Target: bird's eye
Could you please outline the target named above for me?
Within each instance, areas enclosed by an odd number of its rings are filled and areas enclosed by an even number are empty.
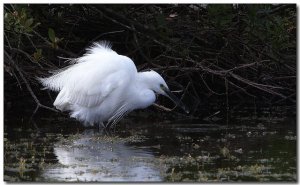
[[[164,88],[164,85],[162,84],[160,84],[160,88]]]

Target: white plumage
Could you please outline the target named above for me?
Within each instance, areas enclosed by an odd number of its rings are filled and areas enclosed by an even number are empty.
[[[125,56],[118,54],[111,49],[111,45],[107,42],[99,42],[88,48],[86,54],[79,58],[73,59],[71,65],[63,69],[56,72],[51,76],[47,78],[40,78],[41,83],[48,89],[59,92],[54,104],[56,108],[62,111],[70,111],[71,116],[83,122],[85,126],[93,126],[97,123],[103,125],[103,122],[108,121],[112,127],[127,113],[135,109],[145,108],[153,104],[156,98],[155,93],[164,95],[183,106],[170,92],[166,83],[160,75],[154,71],[140,72],[138,73],[135,65],[131,59]]]

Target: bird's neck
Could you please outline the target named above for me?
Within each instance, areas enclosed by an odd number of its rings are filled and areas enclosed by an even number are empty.
[[[137,75],[136,81],[137,85],[137,87],[150,89],[149,83],[150,85],[151,83],[151,74],[150,76],[149,72],[139,72]]]

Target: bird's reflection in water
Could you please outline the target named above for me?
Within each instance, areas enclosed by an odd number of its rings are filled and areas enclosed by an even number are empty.
[[[57,181],[161,181],[160,172],[159,168],[155,164],[155,159],[151,152],[133,147],[126,144],[127,142],[122,139],[123,138],[112,136],[107,136],[107,134],[102,134],[97,131],[91,130],[87,130],[82,133],[72,137],[71,136],[65,141],[61,141],[56,144],[54,148],[54,152],[57,157],[59,165],[52,165],[44,170],[43,177],[48,180]]]

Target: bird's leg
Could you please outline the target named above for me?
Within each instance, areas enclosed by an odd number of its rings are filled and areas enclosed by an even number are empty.
[[[105,135],[109,135],[109,131],[105,128],[107,127],[103,128],[102,130]]]
[[[108,124],[104,124],[104,122],[99,122],[98,125],[98,130],[99,134],[101,130],[102,135],[104,132],[105,135],[109,135],[108,131],[107,127],[108,129]]]
[[[111,122],[109,120],[106,124],[105,128],[107,129],[111,128]]]
[[[106,128],[103,122],[99,122],[98,125],[98,129],[101,130],[100,126],[101,128],[102,126],[102,130],[104,128]]]

